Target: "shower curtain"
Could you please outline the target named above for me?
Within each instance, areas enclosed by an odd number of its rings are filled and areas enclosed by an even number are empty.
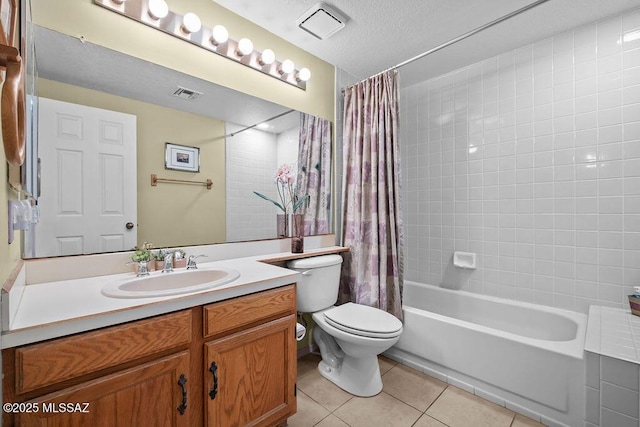
[[[306,194],[310,195],[309,202],[301,208],[304,215],[304,235],[329,234],[329,226],[331,194],[331,157],[332,153],[331,134],[331,125],[330,121],[301,112],[300,119],[298,165],[297,187],[296,191],[299,198]]]
[[[397,71],[383,73],[346,89],[344,94],[343,149],[343,223],[342,244],[351,250],[343,266],[340,290],[340,301],[345,302],[350,301],[383,309],[402,320],[401,299],[403,279],[403,232],[400,193],[400,156],[398,143],[399,107],[399,93]]]

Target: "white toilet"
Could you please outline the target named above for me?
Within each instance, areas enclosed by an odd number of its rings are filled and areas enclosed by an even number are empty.
[[[290,261],[287,268],[301,272],[302,277],[297,283],[297,311],[304,313],[313,313],[312,317],[317,326],[313,331],[313,338],[320,348],[322,360],[317,368],[323,376],[350,393],[358,396],[367,397],[378,394],[382,389],[382,383],[377,356],[391,347],[398,341],[402,332],[402,323],[394,316],[380,309],[352,303],[335,306],[338,296],[342,259],[341,255],[327,255]]]

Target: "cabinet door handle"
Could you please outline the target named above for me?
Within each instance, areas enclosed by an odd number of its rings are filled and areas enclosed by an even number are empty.
[[[217,370],[218,368],[216,362],[214,362],[216,361],[212,362],[210,367],[209,370],[212,374],[213,376],[213,386],[209,393],[211,400],[214,400],[218,392],[218,379]]]
[[[184,374],[181,374],[179,379],[177,383],[181,388],[182,390],[182,400],[181,404],[177,407],[177,409],[182,416],[184,414],[187,407],[187,392],[185,384],[186,384],[187,380]]]

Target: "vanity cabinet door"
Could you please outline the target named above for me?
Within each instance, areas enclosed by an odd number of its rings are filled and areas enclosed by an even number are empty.
[[[189,393],[186,387],[193,387],[189,382],[189,352],[186,351],[169,356],[126,370],[43,396],[28,402],[38,405],[38,412],[16,415],[16,425],[47,427],[61,426],[88,427],[176,426],[189,427],[189,399],[194,398],[194,393]],[[180,380],[184,376],[187,382]]]
[[[205,344],[205,418],[207,427],[256,426],[272,426],[284,421],[296,411],[295,385],[296,375],[296,348],[295,333],[296,319],[294,314],[209,342]]]

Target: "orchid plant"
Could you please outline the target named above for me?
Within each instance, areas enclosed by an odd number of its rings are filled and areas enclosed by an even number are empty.
[[[272,203],[286,214],[290,212],[294,213],[311,197],[307,194],[301,197],[297,195],[295,184],[295,178],[291,166],[287,164],[283,164],[278,169],[275,176],[275,181],[280,201],[279,202],[261,193],[254,191],[256,195]],[[291,211],[289,211],[289,207],[291,207]]]

